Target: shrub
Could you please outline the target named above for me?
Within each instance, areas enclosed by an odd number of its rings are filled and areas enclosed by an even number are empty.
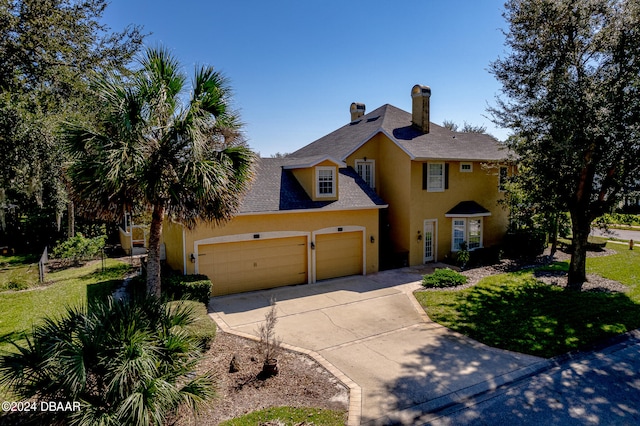
[[[433,274],[423,276],[422,285],[426,288],[440,288],[453,287],[465,284],[467,281],[467,277],[459,273],[448,268],[436,269]]]
[[[546,235],[544,232],[537,230],[519,230],[506,234],[503,243],[504,255],[508,258],[532,258],[542,254],[546,246]]]
[[[99,255],[104,247],[106,239],[106,236],[102,235],[94,238],[87,238],[79,233],[74,237],[70,238],[60,243],[53,248],[52,255],[55,258],[74,262],[76,264],[83,260],[93,259]]]
[[[39,408],[41,402],[58,400],[75,401],[80,404],[79,411],[53,411],[32,413],[37,418],[16,420],[32,420],[33,424],[110,425],[134,424],[139,425],[157,425],[166,423],[169,415],[184,405],[197,408],[214,395],[214,379],[212,375],[194,376],[192,372],[202,355],[197,340],[186,330],[194,321],[194,311],[184,303],[169,306],[152,297],[121,300],[103,300],[82,308],[70,308],[62,317],[46,320],[34,329],[25,346],[15,345],[16,352],[0,356],[0,385],[5,386],[18,397],[33,400]]]
[[[176,275],[163,278],[162,290],[167,296],[173,300],[185,299],[198,301],[208,305],[212,290],[212,283],[206,275]]]
[[[493,246],[487,247],[480,248],[470,252],[470,259],[466,266],[473,267],[489,265],[500,263],[503,254],[501,246]]]
[[[609,214],[606,214],[596,220],[596,224],[601,226],[602,225],[610,224],[629,225],[636,226],[640,225],[640,215],[634,214],[613,213]]]
[[[214,339],[216,335],[217,329],[216,323],[208,316],[207,308],[197,301],[185,300],[167,302],[167,305],[170,310],[181,309],[187,309],[193,312],[193,319],[192,323],[184,327],[185,332],[193,339],[202,352],[206,351],[211,347],[211,343]]]
[[[459,250],[455,255],[456,261],[463,269],[466,265],[470,258],[470,253],[466,242],[462,242],[460,245]]]

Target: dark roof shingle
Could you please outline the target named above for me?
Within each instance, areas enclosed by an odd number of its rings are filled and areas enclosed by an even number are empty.
[[[476,161],[499,161],[508,158],[508,151],[491,135],[476,133],[455,132],[430,122],[430,133],[424,133],[411,125],[411,114],[386,103],[377,109],[292,153],[290,157],[302,157],[315,156],[330,153],[337,159],[345,161],[346,157],[377,133],[383,132],[413,159],[418,160],[437,159],[441,160]]]
[[[239,213],[250,213],[316,209],[323,210],[332,210],[378,208],[386,205],[375,192],[362,179],[351,167],[339,169],[338,184],[339,199],[334,201],[313,201],[307,194],[290,170],[284,169],[283,166],[290,164],[290,160],[286,158],[260,158],[256,165],[256,176],[251,188],[243,200]]]

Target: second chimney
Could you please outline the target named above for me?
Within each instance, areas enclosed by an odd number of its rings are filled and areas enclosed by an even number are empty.
[[[430,99],[431,91],[430,87],[421,85],[416,85],[411,89],[412,105],[412,124],[425,133],[429,133],[430,113]]]
[[[365,104],[361,103],[355,103],[355,102],[350,105],[351,121],[354,121],[361,117],[365,114]]]

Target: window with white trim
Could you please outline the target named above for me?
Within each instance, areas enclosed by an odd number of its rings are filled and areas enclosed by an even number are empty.
[[[482,247],[482,235],[481,230],[482,220],[479,218],[472,218],[468,220],[468,242],[467,246],[469,250],[473,250]]]
[[[467,242],[465,237],[466,233],[466,219],[454,219],[453,222],[452,248],[452,251],[456,251],[460,250],[462,243]]]
[[[336,183],[335,172],[335,168],[326,166],[320,166],[316,167],[317,197],[335,197],[336,193],[335,188]]]
[[[375,189],[375,164],[373,160],[355,160],[355,167],[356,171],[362,178],[370,187]]]
[[[427,191],[436,192],[445,191],[445,167],[444,163],[427,163]]]
[[[452,251],[459,251],[462,243],[466,243],[467,249],[471,251],[483,247],[483,237],[482,233],[483,221],[482,217],[471,217],[467,218],[454,218],[452,225]]]
[[[460,165],[460,172],[472,172],[473,170],[473,163],[469,162],[461,162]]]

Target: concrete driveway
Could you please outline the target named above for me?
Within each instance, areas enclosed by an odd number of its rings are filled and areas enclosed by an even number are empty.
[[[278,315],[277,334],[288,347],[306,353],[315,358],[350,387],[350,407],[349,424],[417,424],[423,414],[452,404],[520,377],[532,374],[548,366],[543,359],[488,347],[431,322],[411,294],[419,285],[420,276],[413,269],[405,268],[371,275],[342,278],[311,284],[212,298],[210,304],[211,315],[222,330],[250,337],[255,336],[257,327],[263,320],[272,299],[276,301]]]

